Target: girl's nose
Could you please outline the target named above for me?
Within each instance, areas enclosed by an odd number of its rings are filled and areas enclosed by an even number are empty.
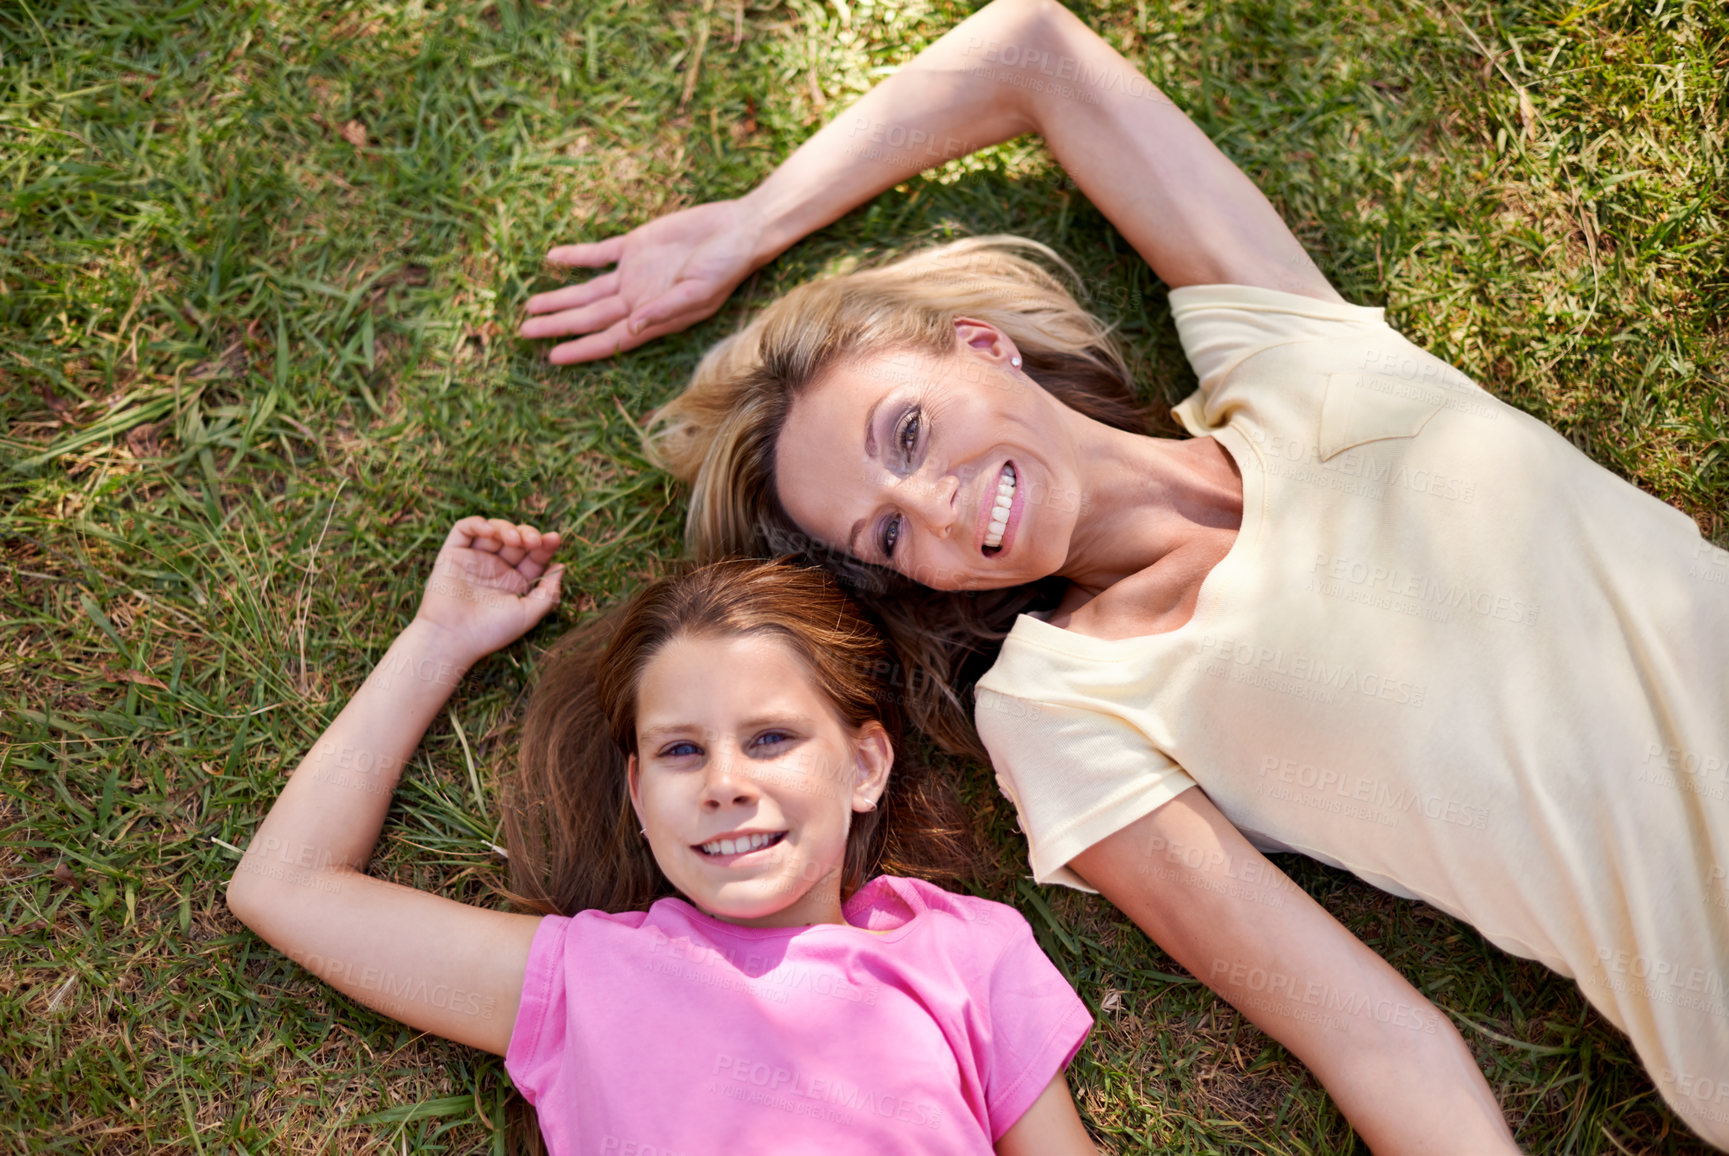
[[[702,798],[703,805],[712,808],[749,802],[755,799],[755,787],[747,774],[742,774],[733,752],[723,749],[713,752],[705,768]]]

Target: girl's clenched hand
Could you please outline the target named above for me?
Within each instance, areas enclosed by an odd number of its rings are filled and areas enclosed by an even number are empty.
[[[513,642],[527,632],[557,603],[563,564],[547,567],[561,540],[556,532],[543,533],[532,526],[472,515],[459,521],[452,529],[438,555],[415,620],[437,629],[453,647],[452,659],[466,665]]]

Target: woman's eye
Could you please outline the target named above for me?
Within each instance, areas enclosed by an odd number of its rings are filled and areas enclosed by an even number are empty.
[[[913,452],[916,447],[922,420],[922,413],[917,407],[908,411],[903,418],[898,432],[897,439],[905,459],[910,462]]]
[[[896,430],[895,439],[906,465],[910,469],[915,451],[918,445],[922,428],[922,409],[914,406],[903,415]],[[894,517],[884,524],[879,536],[879,548],[884,558],[891,558],[903,528],[903,519]]]
[[[662,750],[661,757],[666,758],[680,758],[693,756],[701,753],[699,745],[689,742],[679,742],[670,745]]]
[[[891,519],[884,525],[879,542],[880,548],[885,558],[892,558],[895,546],[901,533],[901,520],[898,516]]]
[[[772,747],[792,741],[792,736],[785,732],[771,731],[759,736],[753,741],[753,747],[760,748]]]

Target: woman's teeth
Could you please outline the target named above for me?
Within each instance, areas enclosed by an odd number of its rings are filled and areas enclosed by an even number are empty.
[[[755,834],[735,839],[722,839],[700,845],[702,852],[709,855],[731,855],[759,849],[779,841],[785,832]]]
[[[1006,465],[1000,478],[990,522],[984,540],[985,547],[994,549],[1001,545],[1012,505],[1016,484],[1016,475],[1012,465]]]

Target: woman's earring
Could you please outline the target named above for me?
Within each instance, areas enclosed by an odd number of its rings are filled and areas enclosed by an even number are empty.
[[[877,807],[877,804],[875,800],[869,800],[859,809],[863,812],[875,811]]]
[[[1011,358],[1011,365],[1016,368],[1020,367],[1022,363],[1021,357],[1017,355]]]
[[[641,836],[646,837],[647,835],[646,827],[641,827],[640,832]]]

